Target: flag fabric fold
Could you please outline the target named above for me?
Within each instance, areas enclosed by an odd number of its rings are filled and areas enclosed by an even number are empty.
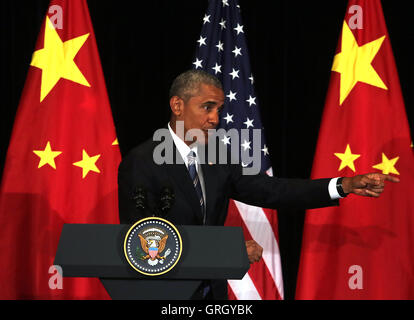
[[[200,37],[197,41],[197,47],[195,59],[193,65],[195,69],[201,69],[214,75],[221,80],[226,98],[224,107],[221,114],[219,127],[226,130],[235,129],[263,129],[261,124],[259,108],[253,84],[254,79],[250,69],[249,57],[245,35],[245,29],[241,19],[240,8],[237,0],[210,0],[208,9],[203,19],[203,25]],[[246,276],[241,280],[229,280],[229,299],[283,299],[283,282],[278,241],[278,234],[277,211],[255,207],[231,200],[225,225],[232,226],[242,226],[246,240],[253,239],[263,247],[263,259],[259,262],[252,264]],[[267,148],[262,130],[261,135],[261,169],[272,176],[272,171]],[[253,145],[250,134],[250,138],[239,142],[241,152],[251,152]],[[230,146],[232,142],[229,136],[224,136],[220,143]]]
[[[336,55],[333,60],[331,78],[324,109],[312,171],[312,178],[348,176],[373,172],[395,175],[400,178],[400,183],[387,185],[379,199],[350,195],[340,201],[340,206],[313,210],[306,212],[301,256],[296,293],[296,299],[414,299],[414,252],[412,248],[414,244],[414,219],[412,214],[414,210],[414,159],[411,137],[396,67],[380,1],[358,1],[351,0],[348,4]]]
[[[0,191],[0,260],[2,264],[0,271],[0,299],[105,299],[110,298],[98,279],[76,278],[60,278],[53,263],[61,230],[64,223],[119,223],[117,192],[117,170],[121,157],[92,25],[86,0],[52,0],[48,12],[42,24],[19,105],[8,150]]]

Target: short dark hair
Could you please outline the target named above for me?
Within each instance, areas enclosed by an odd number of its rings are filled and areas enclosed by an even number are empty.
[[[170,88],[169,95],[170,100],[173,96],[177,96],[181,98],[186,101],[196,94],[201,84],[212,85],[220,89],[223,89],[220,81],[217,77],[202,70],[191,69],[177,76],[174,80]]]

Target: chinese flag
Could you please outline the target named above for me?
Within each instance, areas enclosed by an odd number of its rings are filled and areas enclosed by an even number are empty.
[[[322,120],[312,172],[312,178],[348,176],[373,172],[395,175],[400,178],[400,183],[387,183],[381,198],[370,198],[351,195],[340,201],[340,206],[307,211],[305,221],[301,259],[297,283],[296,299],[414,299],[414,158],[408,124],[397,72],[380,0],[349,1],[332,69],[331,79]]]
[[[60,283],[56,270],[52,267],[63,223],[118,223],[117,186],[117,168],[120,161],[120,154],[104,79],[86,0],[52,1],[42,26],[32,58],[17,114],[8,151],[0,192],[0,260],[2,264],[0,271],[0,299],[100,299],[109,297],[98,279],[64,278]]]

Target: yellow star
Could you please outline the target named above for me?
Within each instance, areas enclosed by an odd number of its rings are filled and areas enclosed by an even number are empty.
[[[346,153],[335,153],[333,154],[341,160],[340,168],[337,170],[340,171],[344,168],[348,166],[351,170],[355,172],[355,170],[354,161],[360,157],[360,155],[358,154],[352,154],[349,144],[348,143],[345,152]]]
[[[396,157],[390,160],[387,157],[383,152],[382,155],[382,163],[375,165],[372,167],[379,170],[382,170],[382,173],[385,174],[393,173],[399,175],[399,172],[395,169],[395,165],[399,158],[400,157]]]
[[[62,78],[90,87],[90,85],[81,72],[75,63],[74,59],[80,49],[88,38],[89,33],[64,42],[63,43],[48,17],[46,19],[44,39],[44,48],[34,52],[31,63],[32,66],[42,69],[42,77],[41,86],[40,103],[45,98],[54,87],[61,77]]]
[[[387,88],[371,64],[386,37],[384,36],[363,45],[359,47],[352,32],[344,20],[342,34],[341,52],[335,55],[332,70],[340,73],[340,106],[346,98],[357,83],[357,82],[361,82],[387,90]]]
[[[82,178],[85,178],[89,171],[100,173],[100,171],[97,167],[95,163],[99,159],[100,155],[95,155],[97,156],[90,157],[84,149],[83,152],[83,156],[82,160],[77,162],[73,163],[74,166],[77,166],[82,168]]]
[[[115,145],[119,145],[117,137],[113,142],[112,145],[114,146]]]
[[[50,144],[50,141],[48,141],[46,146],[44,150],[33,150],[33,151],[36,155],[40,157],[40,162],[39,160],[38,168],[40,168],[46,164],[50,165],[52,168],[56,169],[55,161],[54,160],[57,156],[61,154],[63,152],[57,151],[52,151]]]

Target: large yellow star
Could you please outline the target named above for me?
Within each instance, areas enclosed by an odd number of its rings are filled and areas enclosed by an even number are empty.
[[[357,82],[361,82],[387,90],[387,88],[371,64],[386,37],[384,36],[363,45],[359,47],[352,32],[344,20],[342,34],[341,52],[335,55],[332,70],[340,73],[340,106],[346,98],[357,83]]]
[[[48,17],[46,19],[44,38],[44,48],[34,52],[31,63],[32,66],[42,69],[41,91],[40,98],[40,103],[45,98],[54,87],[61,77],[62,78],[90,87],[90,85],[81,72],[75,63],[74,59],[80,49],[88,38],[89,33],[64,42],[63,43]]]
[[[337,170],[340,171],[344,168],[348,166],[354,173],[355,171],[354,161],[360,157],[360,155],[358,154],[352,154],[349,144],[348,143],[346,149],[344,153],[335,153],[333,154],[341,160],[340,168]]]
[[[382,163],[375,165],[372,167],[379,170],[382,170],[382,173],[385,174],[393,173],[399,175],[399,172],[395,169],[395,165],[399,158],[400,157],[396,157],[392,159],[388,159],[386,155],[383,152],[382,155]]]
[[[82,168],[82,178],[85,178],[89,171],[100,173],[100,171],[97,167],[95,163],[99,159],[100,155],[98,155],[90,157],[84,149],[83,151],[82,160],[77,162],[73,163],[74,166],[77,166]]]
[[[63,152],[57,151],[52,151],[50,144],[50,141],[48,141],[46,146],[44,150],[33,150],[33,151],[36,155],[40,157],[40,162],[39,160],[38,168],[40,168],[46,164],[50,165],[52,168],[56,169],[55,160],[54,160],[57,156],[61,154]]]

